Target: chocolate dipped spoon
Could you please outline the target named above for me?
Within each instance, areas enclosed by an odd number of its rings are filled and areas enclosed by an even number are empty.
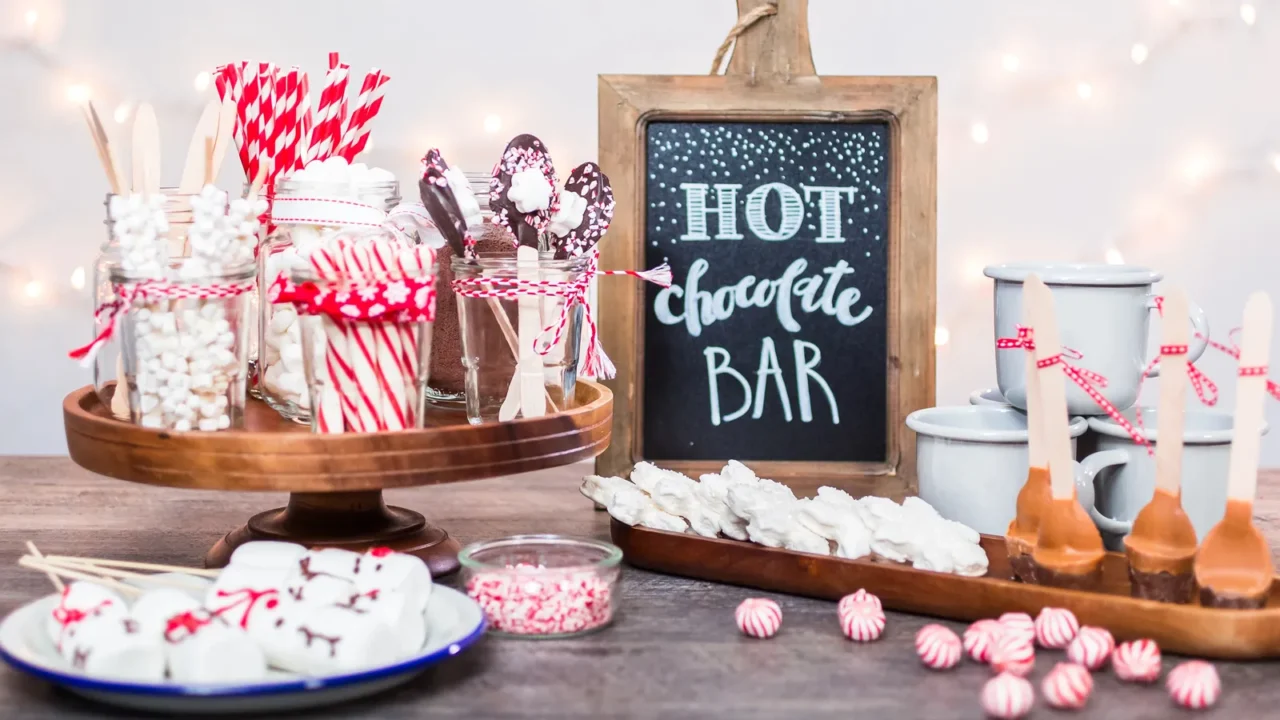
[[[454,255],[459,258],[466,257],[468,228],[480,222],[480,209],[464,177],[458,170],[449,167],[439,150],[433,148],[427,152],[422,161],[423,172],[419,182],[421,200],[432,220],[448,243]]]
[[[1050,473],[1051,499],[1042,514],[1033,559],[1035,577],[1040,584],[1073,589],[1093,589],[1101,580],[1101,565],[1105,552],[1100,534],[1087,513],[1077,502],[1069,434],[1063,370],[1059,365],[1061,358],[1061,344],[1051,291],[1037,276],[1032,273],[1025,281],[1035,334],[1035,350],[1042,402],[1041,424],[1045,434]]]
[[[1267,379],[1266,374],[1272,330],[1272,303],[1267,293],[1257,292],[1250,296],[1245,307],[1228,479],[1228,501],[1223,519],[1208,532],[1202,543],[1194,565],[1195,578],[1200,587],[1200,600],[1203,605],[1217,608],[1256,609],[1266,604],[1273,580],[1274,568],[1268,543],[1252,522],[1252,507],[1255,494]]]
[[[548,230],[555,238],[557,260],[581,256],[589,251],[600,241],[610,225],[616,204],[609,179],[595,163],[587,162],[575,168],[570,174],[559,197],[559,207],[551,218]]]
[[[1035,353],[1028,348],[1025,353],[1026,399],[1026,411],[1028,435],[1028,454],[1029,466],[1027,479],[1017,497],[1015,518],[1011,522],[1006,533],[1006,544],[1011,567],[1016,577],[1027,583],[1036,583],[1035,567],[1032,555],[1037,541],[1042,514],[1052,497],[1042,417],[1042,404],[1039,375],[1037,371]],[[1023,326],[1032,328],[1028,284],[1023,285]]]
[[[1194,595],[1194,562],[1197,546],[1195,529],[1181,506],[1181,468],[1183,443],[1187,356],[1189,333],[1186,324],[1177,320],[1187,315],[1187,295],[1179,288],[1167,288],[1164,297],[1165,319],[1160,353],[1161,381],[1156,449],[1156,485],[1152,499],[1138,514],[1125,541],[1131,584],[1131,594],[1135,597],[1175,603],[1189,603]]]
[[[547,229],[551,217],[558,207],[557,179],[551,157],[540,139],[530,134],[521,134],[511,140],[494,169],[490,184],[490,208],[494,213],[493,221],[517,238],[519,245],[538,248],[540,234]]]

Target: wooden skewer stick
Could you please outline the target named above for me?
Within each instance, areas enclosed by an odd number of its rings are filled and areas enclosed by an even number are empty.
[[[202,187],[213,184],[214,180],[213,171],[216,137],[205,137],[204,160],[202,183]]]
[[[30,556],[24,556],[17,561],[20,566],[39,571],[47,574],[52,573],[59,576],[101,584],[122,593],[135,594],[141,594],[142,589],[110,578],[106,578],[83,572],[58,567],[44,563]]]
[[[205,588],[205,583],[195,578],[161,578],[159,573],[155,574],[150,574],[112,568],[81,562],[73,562],[66,560],[52,560],[44,558],[45,563],[53,567],[96,573],[104,577],[123,579],[139,579],[151,584],[159,586],[171,586],[192,589],[201,589]]]
[[[109,142],[91,101],[87,101],[81,108],[98,156],[108,180],[112,194],[120,194],[122,190],[120,174],[113,155],[110,149]]]
[[[258,172],[252,183],[246,198],[251,201],[255,200],[261,191],[271,167],[271,162],[268,158],[259,167]]]
[[[213,578],[220,574],[221,570],[188,567],[144,562],[55,555],[54,555],[45,556],[45,560],[52,562],[70,562],[78,564],[106,567],[113,567],[160,572],[173,572]]]
[[[59,593],[63,592],[66,586],[56,574],[51,572],[46,575]],[[39,550],[33,542],[28,540],[26,546],[31,554],[38,559],[43,560],[44,556]]]

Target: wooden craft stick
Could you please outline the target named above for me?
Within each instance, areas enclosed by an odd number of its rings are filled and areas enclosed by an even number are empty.
[[[1265,421],[1265,406],[1267,378],[1265,370],[1259,374],[1238,377],[1232,442],[1229,459],[1228,484],[1228,499],[1252,502],[1255,496],[1262,429]],[[1272,332],[1272,302],[1265,292],[1256,292],[1249,297],[1245,306],[1239,368],[1264,368],[1268,365]]]
[[[520,385],[521,415],[526,418],[545,416],[547,409],[543,397],[546,392],[542,360],[534,348],[534,342],[541,330],[540,297],[529,295],[520,297],[518,304],[518,334],[520,341],[518,360],[518,374]],[[518,277],[521,281],[533,283],[539,281],[538,254],[537,248],[522,246],[517,251]]]
[[[1187,379],[1187,356],[1185,352],[1165,354],[1162,348],[1159,364],[1161,384],[1157,425],[1159,440],[1156,444],[1156,487],[1176,495],[1180,492],[1182,464],[1185,403]],[[1179,287],[1165,287],[1164,295],[1163,347],[1186,347],[1189,341],[1189,328],[1183,320],[1188,314],[1186,293]]]
[[[112,154],[106,134],[99,121],[91,101],[87,101],[82,107],[82,112],[94,143],[95,149],[108,180],[112,194],[120,194],[122,190],[119,171]]]
[[[45,556],[46,561],[56,562],[67,561],[83,564],[106,567],[113,567],[160,572],[173,572],[212,578],[219,576],[220,570],[189,567],[143,562],[55,555]]]
[[[59,593],[65,590],[65,585],[56,574],[51,572],[46,575]],[[35,557],[42,560],[44,557],[33,542],[28,540],[26,545],[30,553]]]
[[[97,583],[122,593],[133,594],[141,594],[142,589],[112,579],[74,570],[56,567],[40,561],[31,556],[24,556],[17,562],[20,566],[39,571],[47,574],[52,573],[61,577]]]
[[[221,104],[216,100],[211,100],[205,107],[191,137],[178,189],[180,194],[195,194],[207,183],[209,165],[208,158],[213,153],[208,144],[209,139],[217,135]]]
[[[1074,491],[1074,467],[1071,450],[1065,390],[1065,377],[1061,364],[1052,364],[1038,369],[1042,401],[1042,425],[1049,464],[1052,494],[1055,499],[1072,498]],[[1037,363],[1061,354],[1061,344],[1053,298],[1050,289],[1033,273],[1024,281],[1032,292],[1028,296],[1034,322]]]

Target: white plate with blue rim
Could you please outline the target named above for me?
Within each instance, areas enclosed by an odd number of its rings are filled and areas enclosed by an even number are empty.
[[[174,713],[227,714],[285,712],[335,704],[375,694],[408,682],[428,667],[447,660],[477,642],[484,633],[485,623],[481,609],[461,592],[435,584],[425,611],[427,638],[420,652],[397,663],[344,674],[309,676],[273,670],[260,682],[232,685],[190,685],[174,683],[138,683],[85,675],[63,659],[46,633],[45,620],[59,602],[59,595],[50,595],[17,608],[0,623],[0,656],[15,669],[63,688],[71,692],[105,704],[149,712]]]

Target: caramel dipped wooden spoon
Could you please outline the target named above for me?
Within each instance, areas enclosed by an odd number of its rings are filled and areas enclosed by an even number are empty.
[[[1194,597],[1194,562],[1197,546],[1195,529],[1182,507],[1180,495],[1189,332],[1187,325],[1179,320],[1187,316],[1187,297],[1181,288],[1167,288],[1164,296],[1165,320],[1160,351],[1161,381],[1156,449],[1156,485],[1152,499],[1137,515],[1125,542],[1133,597],[1186,604]]]
[[[1042,404],[1040,413],[1049,463],[1051,498],[1042,514],[1033,559],[1035,576],[1039,584],[1075,589],[1094,589],[1101,579],[1101,564],[1105,551],[1100,534],[1090,517],[1077,501],[1069,432],[1060,339],[1051,292],[1038,276],[1031,274],[1024,282],[1030,304],[1035,336],[1035,352]]]
[[[1016,577],[1027,583],[1036,583],[1035,567],[1032,555],[1037,541],[1042,514],[1051,499],[1050,477],[1041,416],[1042,406],[1039,376],[1034,351],[1025,350],[1026,404],[1029,469],[1027,479],[1017,497],[1016,514],[1006,533],[1006,543],[1011,567]],[[1033,327],[1030,312],[1029,290],[1024,282],[1023,291],[1023,327]]]
[[[1204,538],[1194,564],[1195,578],[1200,587],[1201,604],[1211,607],[1243,609],[1260,608],[1266,604],[1273,580],[1274,568],[1268,543],[1252,522],[1252,506],[1255,495],[1272,326],[1272,303],[1267,293],[1257,292],[1250,296],[1245,307],[1228,479],[1228,501],[1224,517]]]

